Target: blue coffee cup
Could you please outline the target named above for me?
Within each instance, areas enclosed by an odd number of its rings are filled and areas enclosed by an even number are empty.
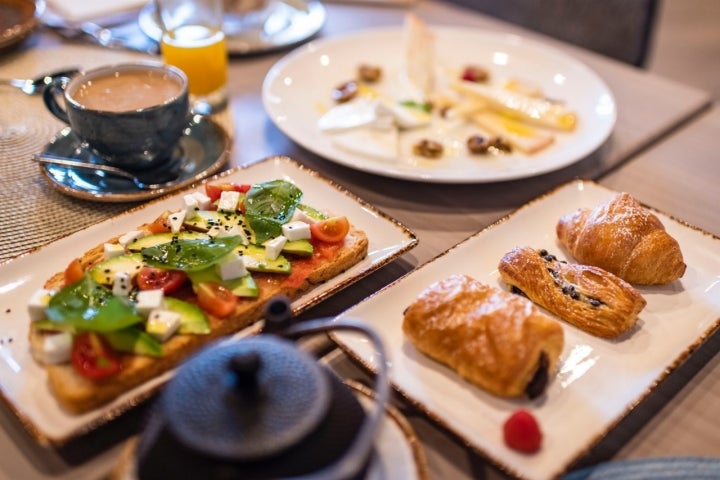
[[[159,63],[126,63],[105,66],[82,72],[72,78],[58,77],[43,91],[43,98],[46,106],[53,115],[70,126],[74,134],[96,154],[112,165],[131,170],[140,170],[156,167],[170,161],[188,122],[189,110],[188,82],[186,76],[180,69]]]

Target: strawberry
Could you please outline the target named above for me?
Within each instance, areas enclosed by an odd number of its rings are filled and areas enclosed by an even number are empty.
[[[526,453],[532,453],[536,452],[540,449],[542,440],[542,433],[538,423],[534,416],[526,410],[521,409],[514,412],[506,421],[503,426],[504,440],[507,446],[515,450]]]

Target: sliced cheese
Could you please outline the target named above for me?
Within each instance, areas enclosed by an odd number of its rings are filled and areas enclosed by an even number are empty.
[[[472,121],[487,132],[500,137],[510,144],[514,148],[528,154],[533,154],[545,148],[554,142],[554,135],[517,121],[495,112],[484,111],[471,116]]]
[[[488,102],[488,107],[498,112],[506,114],[534,124],[568,131],[575,128],[577,121],[577,116],[573,111],[561,104],[551,102],[545,99],[532,97],[516,92],[501,88],[495,88],[473,82],[458,80],[453,83],[453,88],[463,94],[473,97],[478,97]]]

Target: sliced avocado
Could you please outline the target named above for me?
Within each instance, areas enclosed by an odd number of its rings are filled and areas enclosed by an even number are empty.
[[[282,253],[289,254],[305,257],[313,256],[314,250],[312,243],[306,239],[299,239],[301,240],[290,241],[286,242],[286,243],[282,249]]]
[[[201,210],[193,217],[185,220],[184,225],[188,228],[200,231],[205,232],[216,226],[229,227],[236,226],[245,233],[250,243],[255,243],[255,235],[245,217],[239,213],[235,213],[219,211],[209,211]]]
[[[66,325],[61,323],[55,322],[45,319],[32,322],[32,328],[41,331],[60,331],[74,333],[76,329],[73,325]]]
[[[114,281],[116,273],[124,272],[132,276],[136,274],[144,265],[142,255],[138,253],[133,253],[112,257],[99,263],[91,268],[89,272],[94,280],[99,283],[105,285],[112,285]]]
[[[135,327],[129,327],[120,330],[105,332],[101,333],[108,341],[113,348],[120,351],[155,357],[160,357],[163,353],[162,345],[154,338],[146,332]]]
[[[207,234],[200,232],[181,231],[183,232],[168,232],[160,233],[151,235],[134,240],[127,245],[127,249],[133,252],[139,252],[144,248],[151,247],[171,242],[174,239],[184,240],[203,239],[210,238]]]
[[[210,326],[206,315],[198,306],[175,298],[166,296],[164,300],[166,309],[174,312],[180,315],[180,325],[178,333],[183,334],[206,334],[210,333]]]
[[[239,278],[228,280],[222,280],[213,266],[202,270],[187,273],[193,285],[196,285],[203,282],[213,282],[223,285],[232,291],[236,296],[243,297],[257,297],[259,294],[259,289],[257,285],[250,274],[244,276]]]
[[[326,214],[315,208],[305,204],[297,204],[297,208],[301,210],[310,217],[316,220],[324,220],[328,218]]]
[[[252,245],[239,245],[234,251],[243,257],[247,270],[253,272],[278,273],[289,274],[291,270],[291,264],[283,255],[279,255],[276,259],[272,260],[267,259],[265,253],[265,248],[259,245]]]

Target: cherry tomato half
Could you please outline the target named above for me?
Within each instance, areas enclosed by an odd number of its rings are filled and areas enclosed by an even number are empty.
[[[187,278],[187,274],[180,270],[163,269],[147,266],[143,266],[137,275],[136,279],[139,290],[147,290],[162,289],[165,294],[171,293],[181,287],[185,282]]]
[[[112,376],[116,374],[121,370],[122,365],[119,357],[103,337],[99,334],[94,332],[83,332],[74,337],[71,354],[71,362],[76,371],[83,376],[92,380],[98,380]]]
[[[84,272],[82,264],[80,259],[76,258],[69,263],[64,272],[64,281],[66,286],[71,285],[77,282],[83,278]]]
[[[312,237],[317,240],[330,243],[336,243],[342,241],[349,231],[350,225],[346,216],[337,216],[312,224],[310,228]]]
[[[197,285],[196,290],[199,306],[206,312],[218,318],[224,318],[234,312],[238,302],[238,298],[234,295],[232,291],[222,285],[212,282],[203,282]]]
[[[217,201],[220,197],[223,191],[236,191],[241,193],[245,193],[251,189],[251,185],[247,184],[224,183],[222,184],[206,184],[205,188],[206,194],[211,200],[213,202]]]
[[[169,220],[169,216],[170,212],[164,212],[163,214],[150,224],[146,228],[153,234],[169,232],[171,231],[171,226]]]

